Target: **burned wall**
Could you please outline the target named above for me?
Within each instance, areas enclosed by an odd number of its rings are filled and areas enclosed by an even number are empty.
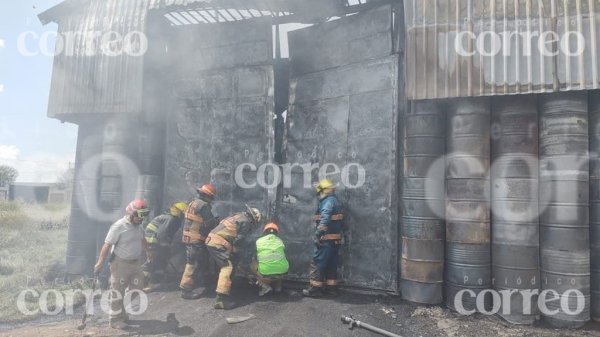
[[[313,186],[319,179],[319,171],[326,173],[339,185],[337,193],[345,207],[345,241],[342,251],[341,278],[346,285],[396,291],[398,266],[397,209],[397,169],[398,75],[399,59],[394,53],[392,38],[392,7],[386,6],[368,12],[289,33],[291,77],[290,88],[290,106],[287,117],[287,135],[284,149],[289,181],[284,183],[281,203],[278,214],[282,229],[282,235],[290,253],[291,278],[306,279],[313,246],[314,224],[311,219],[318,205]]]
[[[242,210],[245,203],[267,210],[270,190],[261,188],[256,182],[258,175],[254,169],[273,160],[273,78],[271,21],[248,22],[181,27],[173,28],[171,41],[168,45],[171,74],[169,80],[169,93],[172,110],[168,111],[164,195],[164,204],[191,197],[198,186],[206,182],[214,183],[218,191],[215,213],[223,218],[236,211]],[[236,181],[235,173],[238,168],[245,168],[238,172],[243,180],[243,185]]]

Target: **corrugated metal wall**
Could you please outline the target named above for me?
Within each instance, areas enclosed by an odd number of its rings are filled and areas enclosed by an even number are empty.
[[[147,11],[157,6],[159,0],[124,1],[120,0],[93,0],[79,6],[78,12],[60,18],[58,34],[64,37],[63,49],[58,43],[54,64],[48,112],[49,117],[65,120],[74,120],[78,115],[95,114],[141,114],[143,67],[143,56],[131,56],[123,51],[124,45],[117,43],[110,43],[110,50],[103,49],[102,36],[108,32],[117,32],[123,37],[132,32],[144,32]],[[112,40],[116,34],[107,38]]]
[[[496,0],[490,1],[468,0],[408,0],[404,2],[407,34],[406,56],[407,68],[407,94],[410,99],[418,99],[561,91],[598,88],[600,84],[598,50],[600,25],[600,0]],[[576,54],[579,44],[575,32],[582,36],[584,51]],[[552,43],[554,32],[561,41]],[[546,43],[538,44],[540,35]],[[571,47],[570,52],[565,52],[567,45]]]

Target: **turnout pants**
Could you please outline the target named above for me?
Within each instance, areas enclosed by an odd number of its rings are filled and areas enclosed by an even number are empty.
[[[232,283],[233,265],[232,260],[231,253],[224,248],[218,248],[208,246],[208,251],[211,258],[219,269],[219,275],[216,290],[217,294],[229,295],[231,291]]]
[[[186,266],[180,282],[180,289],[187,291],[193,291],[197,286],[197,281],[201,279],[203,282],[208,283],[210,276],[207,247],[204,243],[186,244]]]
[[[326,241],[316,248],[313,255],[313,259],[310,268],[310,284],[312,287],[321,288],[325,286],[337,286],[337,275],[338,259],[339,245],[334,243],[333,241]]]
[[[126,289],[133,290],[139,290],[143,288],[144,282],[144,276],[142,266],[138,260],[125,260],[115,257],[109,266],[111,274],[110,281],[111,290],[110,288],[110,321],[126,320],[127,316],[125,309],[129,303],[124,303],[124,298],[131,302],[131,296],[126,296]]]

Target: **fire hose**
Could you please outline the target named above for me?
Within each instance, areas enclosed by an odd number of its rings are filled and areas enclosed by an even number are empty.
[[[351,316],[343,316],[342,315],[341,320],[343,324],[348,324],[350,325],[349,329],[351,330],[355,328],[356,327],[364,329],[384,336],[395,337],[403,337],[401,336],[393,333],[376,327],[366,323],[356,320]]]

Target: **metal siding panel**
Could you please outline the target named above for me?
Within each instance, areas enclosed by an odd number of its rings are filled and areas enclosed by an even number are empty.
[[[465,0],[411,0],[405,2],[405,21],[407,29],[407,97],[414,100],[442,98],[534,93],[579,90],[598,88],[598,27],[597,12],[600,8],[600,0],[501,0],[487,1]],[[570,56],[560,51],[556,57],[548,55],[544,56],[540,51],[537,37],[545,32],[556,32],[561,38],[569,31],[580,33],[586,43],[582,54]],[[504,48],[502,39],[486,38],[483,51],[476,47],[478,41],[465,38],[462,46],[470,56],[458,54],[455,46],[457,34],[479,34],[490,31],[501,37],[506,32],[510,35],[508,48]],[[569,37],[572,51],[576,50],[577,38],[572,33]],[[562,43],[545,45],[550,51],[561,50]],[[501,49],[497,54],[491,53],[498,44]],[[523,42],[527,36],[532,37],[530,44]]]
[[[343,26],[337,23],[337,20],[288,33],[290,42],[297,47],[290,49],[290,57],[293,61],[292,74],[299,75],[372,59],[381,58],[392,54],[392,36],[391,31],[392,19],[390,6],[383,6],[377,9],[366,12],[360,16],[347,17]]]
[[[315,211],[315,196],[312,186],[305,186],[305,177],[311,185],[318,180],[318,170],[313,170],[305,176],[299,165],[305,164],[322,166],[328,162],[341,168],[350,163],[359,163],[367,172],[365,184],[361,188],[338,187],[337,194],[345,206],[345,242],[341,251],[343,262],[340,267],[340,277],[346,285],[397,292],[398,256],[397,188],[397,154],[398,88],[399,57],[395,56],[381,57],[373,60],[369,57],[352,61],[339,55],[331,58],[320,55],[317,46],[329,43],[338,47],[346,42],[326,40],[338,37],[353,26],[364,27],[381,24],[372,22],[373,15],[391,17],[390,6],[386,8],[323,24],[336,33],[324,38],[320,37],[321,27],[310,28],[297,32],[290,46],[291,55],[302,55],[308,59],[291,58],[291,67],[297,69],[290,82],[290,105],[287,116],[287,135],[284,146],[286,162],[294,167],[290,176],[289,186],[284,186],[278,214],[280,222],[287,227],[281,234],[288,247],[291,269],[289,275],[291,279],[306,279],[313,248],[314,223],[311,219]],[[349,179],[355,183],[356,173],[352,173]],[[331,177],[340,182],[340,174]],[[309,50],[314,50],[314,56],[307,55]]]
[[[74,52],[71,56],[68,50],[55,57],[55,67],[52,78],[52,87],[47,116],[65,120],[74,119],[77,115],[90,114],[141,114],[143,57],[130,56],[123,53],[118,56],[108,56],[100,51],[101,37],[96,42],[96,49],[91,49],[92,45],[86,38],[92,34],[114,31],[124,36],[133,31],[144,31],[147,12],[150,7],[155,6],[156,0],[117,0],[105,1],[94,0],[79,9],[82,11],[59,20],[59,32],[84,32],[75,37],[73,47]]]
[[[244,203],[255,205],[268,213],[273,191],[259,187],[246,189],[238,187],[234,179],[234,173],[237,167],[244,163],[251,163],[258,167],[273,160],[272,138],[273,134],[272,118],[273,114],[273,71],[270,58],[254,58],[255,65],[248,65],[246,60],[239,59],[223,68],[203,69],[224,65],[212,63],[199,65],[195,58],[181,59],[185,51],[193,40],[188,39],[185,43],[175,44],[169,49],[173,64],[187,68],[188,72],[180,71],[172,73],[172,101],[175,108],[168,117],[165,183],[165,200],[180,200],[184,195],[193,196],[198,184],[211,181],[220,193],[214,206],[215,214],[224,217],[243,209]],[[250,36],[244,32],[252,31],[253,42],[263,46],[265,55],[271,55],[271,24],[267,21],[251,23],[247,22],[230,27],[211,26],[208,30],[196,27],[196,31],[200,31],[214,36],[226,31],[228,35],[235,36],[236,34]],[[178,27],[173,29],[175,41],[189,38],[188,31]],[[243,171],[245,181],[249,184],[256,182],[256,172]],[[244,54],[244,45],[238,45],[235,53]],[[215,49],[214,43],[204,45],[206,50]],[[204,34],[195,34],[195,38],[200,42]]]

